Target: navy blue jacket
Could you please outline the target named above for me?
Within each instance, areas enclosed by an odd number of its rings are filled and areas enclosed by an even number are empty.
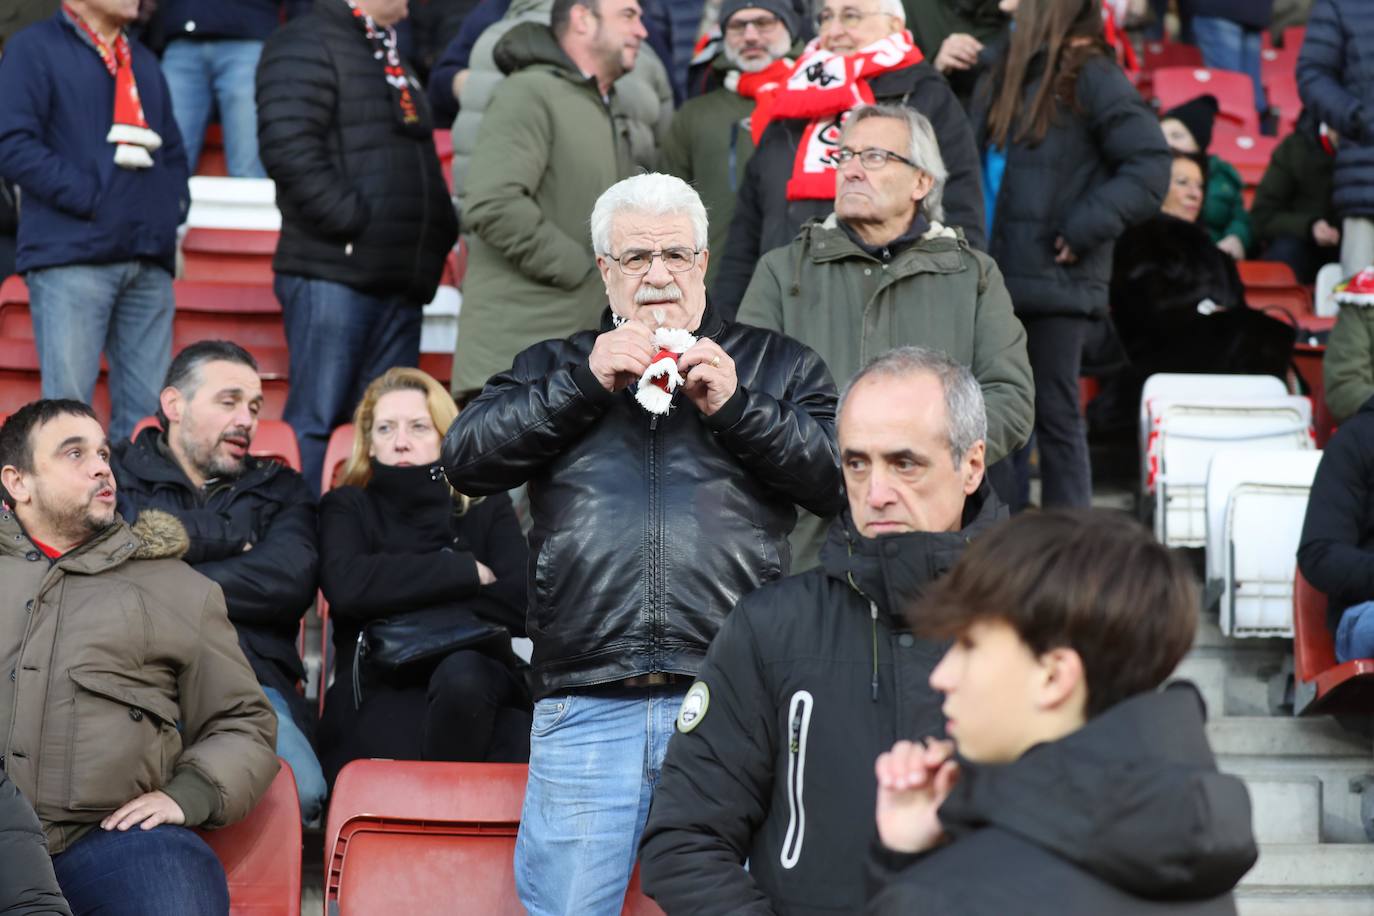
[[[1374,5],[1365,0],[1317,0],[1312,10],[1297,68],[1297,78],[1303,105],[1340,133],[1334,176],[1333,205],[1341,216],[1374,217]]]
[[[19,272],[78,263],[99,264],[146,258],[174,271],[176,229],[189,203],[187,161],[161,69],[154,55],[137,41],[131,41],[134,73],[148,123],[161,137],[164,145],[152,155],[151,169],[124,169],[114,164],[115,146],[105,140],[112,122],[114,82],[101,60],[61,13],[24,30],[6,44],[0,70],[0,175],[21,187],[22,199],[16,266]]]
[[[436,128],[451,128],[460,104],[452,92],[453,77],[460,71],[468,68],[473,47],[483,31],[503,18],[510,7],[510,0],[480,0],[463,22],[457,35],[446,47],[430,72],[427,88]]]
[[[1273,0],[1186,0],[1182,5],[1187,16],[1215,17],[1231,21],[1250,29],[1263,29],[1268,27],[1272,19]]]
[[[282,21],[283,11],[288,19],[309,11],[312,0],[161,0],[157,14],[164,39],[168,42],[182,38],[200,40],[221,39],[264,41]]]

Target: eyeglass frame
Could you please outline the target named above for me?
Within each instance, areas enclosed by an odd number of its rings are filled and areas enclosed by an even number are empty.
[[[839,14],[835,14],[828,10],[823,10],[812,18],[818,34],[823,33],[830,23],[838,20],[844,29],[853,29],[864,19],[874,16],[892,14],[882,10],[867,12],[860,12],[850,9],[843,11]]]
[[[837,167],[857,157],[864,171],[876,171],[886,167],[889,161],[896,161],[922,172],[927,171],[918,164],[909,158],[880,147],[867,147],[861,150],[857,150],[844,146],[831,153],[830,157],[835,163]],[[880,163],[870,165],[864,161],[864,156],[873,153],[882,153],[882,159]]]
[[[696,267],[696,260],[705,249],[694,249],[683,246],[671,246],[667,249],[644,250],[640,249],[630,249],[617,256],[607,252],[601,255],[616,264],[618,269],[627,277],[642,277],[651,271],[655,259],[662,261],[665,269],[675,275],[685,273]],[[669,266],[665,254],[670,251],[688,252],[692,255],[690,263],[686,266],[676,269]],[[624,258],[631,255],[648,256],[649,260],[644,270],[637,272],[630,271],[622,262]]]
[[[774,14],[768,13],[766,19],[751,19],[738,24],[734,24],[735,16],[722,27],[722,34],[744,35],[750,26],[753,26],[757,33],[761,35],[769,35],[783,25],[782,19]]]

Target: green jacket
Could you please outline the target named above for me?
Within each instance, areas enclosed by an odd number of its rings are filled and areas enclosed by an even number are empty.
[[[633,156],[632,128],[621,114],[619,94],[613,86],[608,110],[594,80],[583,76],[563,53],[548,26],[526,22],[510,30],[497,48],[498,61],[508,54],[511,75],[497,88],[484,118],[467,180],[464,227],[470,253],[464,285],[453,379],[455,393],[481,388],[489,377],[510,367],[515,355],[533,343],[595,327],[607,300],[591,247],[588,220],[595,201],[613,183],[656,164]]]
[[[1208,178],[1202,214],[1202,219],[1214,243],[1229,235],[1237,236],[1248,252],[1253,242],[1250,217],[1245,208],[1242,192],[1244,185],[1240,175],[1233,166],[1216,156],[1210,156],[1208,164]]]
[[[1325,398],[1333,418],[1339,423],[1354,415],[1374,393],[1374,307],[1342,304],[1336,323],[1329,336],[1327,350],[1323,360]]]
[[[1285,235],[1310,241],[1311,226],[1321,219],[1325,219],[1333,225],[1339,225],[1331,202],[1333,189],[1334,157],[1326,152],[1315,138],[1304,132],[1301,126],[1277,146],[1256,192],[1250,212],[1251,221],[1258,241],[1269,241]]]
[[[935,224],[921,239],[886,262],[857,246],[832,215],[822,222],[807,222],[791,245],[768,252],[761,260],[741,303],[737,320],[786,333],[818,351],[841,388],[867,361],[893,347],[916,344],[940,350],[970,367],[983,390],[988,418],[987,461],[992,464],[1026,443],[1033,425],[1034,391],[1024,329],[1015,315],[999,269],[991,258],[969,248],[960,231]]]
[[[903,0],[907,27],[912,33],[914,41],[928,60],[933,63],[945,38],[954,33],[967,33],[986,44],[1004,28],[1010,18],[998,11],[998,0]]]
[[[662,148],[661,161],[663,170],[692,184],[701,197],[709,217],[708,245],[713,257],[708,266],[706,284],[711,285],[725,248],[726,239],[734,211],[737,190],[745,175],[745,168],[755,149],[748,121],[756,103],[723,86],[686,102],[674,117]],[[714,67],[723,73],[729,66],[719,54]]]

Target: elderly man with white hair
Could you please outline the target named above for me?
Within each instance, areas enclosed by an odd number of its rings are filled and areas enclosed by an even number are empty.
[[[834,515],[843,504],[833,426],[837,395],[826,366],[812,350],[781,334],[727,321],[706,302],[707,219],[698,194],[678,178],[649,173],[622,180],[599,197],[591,216],[592,240],[609,302],[599,328],[536,344],[517,355],[512,368],[493,377],[456,420],[446,437],[442,461],[449,480],[458,491],[476,497],[527,483],[533,524],[527,630],[534,643],[531,684],[535,698],[528,786],[514,863],[520,899],[531,914],[616,914],[620,911],[658,772],[682,699],[726,614],[746,592],[789,573],[788,535],[796,521],[795,503],[819,515]]]
[[[948,173],[929,120],[904,105],[863,106],[851,113],[840,136],[833,182],[834,212],[825,219],[808,222],[790,245],[764,255],[740,306],[739,321],[790,335],[819,352],[836,378],[848,378],[875,355],[899,346],[918,345],[941,350],[972,370],[987,406],[987,461],[998,462],[1022,446],[1029,437],[1034,421],[1034,386],[1026,348],[1026,332],[1015,314],[1001,272],[990,257],[970,247],[962,227],[947,225],[943,197]],[[815,565],[827,523],[805,515],[792,536],[797,570]]]
[[[865,103],[903,104],[930,119],[950,170],[945,198],[951,222],[962,227],[973,248],[985,247],[984,207],[980,161],[969,120],[948,84],[914,44],[899,0],[817,0],[817,36],[802,52],[782,88],[772,98],[765,111],[756,111],[749,125],[758,144],[740,187],[721,263],[712,285],[713,302],[733,315],[761,255],[790,242],[806,219],[826,217],[833,201],[835,159],[840,130],[851,110]]]

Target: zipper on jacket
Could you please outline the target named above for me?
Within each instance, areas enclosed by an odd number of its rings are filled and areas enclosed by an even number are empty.
[[[813,696],[808,690],[798,690],[793,694],[789,707],[788,717],[790,728],[787,780],[786,784],[789,809],[789,820],[780,855],[780,863],[784,869],[792,869],[798,863],[803,844],[805,827],[805,812],[803,795],[805,762],[810,720],[814,704]]]
[[[666,574],[663,569],[664,525],[660,487],[658,415],[651,415],[647,447],[649,470],[649,515],[652,532],[649,542],[648,554],[650,591],[650,660],[656,671],[665,615],[664,604],[665,580]]]
[[[872,641],[872,659],[871,692],[872,702],[877,702],[878,698],[879,679],[878,652],[878,635],[877,631],[878,609],[876,603],[870,600]]]

